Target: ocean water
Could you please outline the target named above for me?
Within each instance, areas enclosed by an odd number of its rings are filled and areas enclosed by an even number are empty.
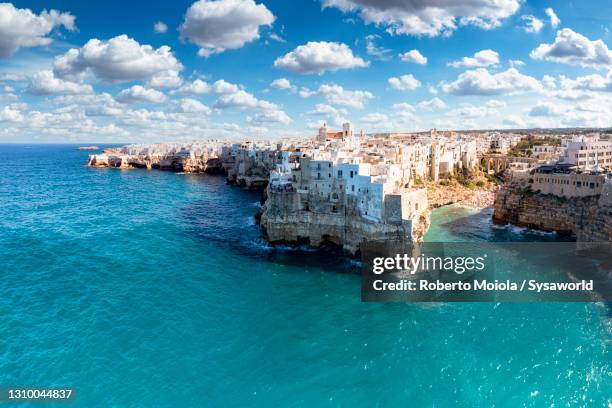
[[[95,407],[371,406],[424,406],[428,407],[609,406],[612,396],[611,322],[606,307],[595,303],[372,304],[360,303],[360,280],[351,262],[330,252],[268,248],[253,220],[260,194],[226,185],[222,177],[139,170],[93,169],[85,167],[88,152],[76,151],[76,146],[0,145],[0,386],[76,387],[76,402],[70,406]],[[435,210],[427,240],[440,241],[551,240],[559,238],[518,229],[491,227],[489,213],[451,207]]]

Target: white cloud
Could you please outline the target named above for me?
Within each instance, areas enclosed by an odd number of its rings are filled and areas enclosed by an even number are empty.
[[[205,57],[228,50],[241,48],[247,43],[257,40],[260,36],[260,26],[270,26],[276,19],[264,4],[257,4],[252,0],[199,0],[192,4],[186,12],[185,20],[180,27],[181,38],[188,40],[200,47],[198,55]]]
[[[549,75],[544,75],[542,79],[542,82],[545,87],[549,89],[553,89],[556,88],[556,79],[553,77]]]
[[[515,68],[510,68],[505,71],[497,73],[490,73],[486,68],[479,68],[475,70],[470,70],[462,73],[454,82],[442,84],[442,88],[445,92],[457,95],[498,95],[540,90],[542,87],[538,80],[532,77],[522,74]]]
[[[509,60],[509,64],[511,68],[512,67],[516,68],[524,66],[526,64],[521,60]]]
[[[436,97],[435,97],[430,100],[426,101],[422,101],[417,104],[417,106],[421,109],[432,111],[433,110],[439,110],[444,109],[448,107],[445,102],[440,99]]]
[[[409,51],[402,54],[399,54],[401,60],[405,62],[413,63],[421,65],[423,65],[427,64],[427,58],[422,55],[418,50],[414,49]]]
[[[612,66],[612,52],[602,40],[597,40],[591,41],[586,37],[567,28],[557,31],[554,44],[541,44],[529,54],[532,59],[551,61],[561,63],[585,66],[601,67]]]
[[[372,35],[368,35],[365,37],[366,45],[366,50],[367,54],[377,58],[381,60],[387,60],[391,52],[392,51],[376,45],[375,41],[381,37],[378,35],[374,34]]]
[[[495,100],[496,99],[492,99],[488,101],[487,100],[486,107],[495,109],[505,107],[506,105],[507,104],[503,101]]]
[[[11,72],[2,72],[4,73],[0,73],[0,81],[15,81],[15,82],[19,81],[23,81],[27,79],[28,78],[24,75]]]
[[[166,100],[166,96],[161,92],[154,89],[148,89],[143,87],[139,85],[135,85],[131,87],[120,92],[116,99],[120,102],[129,104],[133,103],[137,103],[141,102],[148,103],[161,103]]]
[[[546,8],[545,11],[546,15],[549,17],[551,26],[554,28],[555,28],[560,24],[560,20],[553,9],[551,8]]]
[[[182,113],[201,113],[207,115],[211,113],[211,109],[206,106],[199,101],[195,99],[189,98],[184,98],[179,101],[179,111]]]
[[[10,3],[0,3],[0,58],[6,58],[14,54],[18,49],[28,47],[42,46],[50,44],[53,41],[48,36],[54,28],[62,26],[71,31],[76,30],[75,21],[75,17],[69,13],[65,13],[54,10],[49,11],[45,10],[38,15],[34,14],[30,9],[20,9],[16,8]]]
[[[491,114],[493,110],[485,106],[486,107],[480,107],[469,104],[454,110],[451,114],[457,114],[463,118],[481,118]]]
[[[414,122],[416,119],[415,114],[416,110],[415,107],[410,104],[406,103],[398,103],[392,105],[393,109],[397,111],[397,115],[402,122]]]
[[[234,93],[239,91],[239,86],[228,82],[222,79],[215,81],[212,85],[200,79],[197,79],[192,82],[184,85],[179,88],[175,93],[190,94],[215,94]]]
[[[335,7],[346,13],[351,12],[357,12],[366,23],[386,26],[389,33],[396,34],[423,35],[432,36],[449,35],[460,25],[474,25],[487,30],[501,25],[502,20],[514,14],[520,8],[521,0],[492,0],[452,1],[395,0],[391,1],[369,0],[321,0],[323,7]]]
[[[504,118],[503,123],[505,125],[510,128],[519,129],[523,129],[527,127],[526,123],[525,122],[520,116],[514,115],[509,115]]]
[[[342,114],[346,114],[346,111],[343,109],[338,109],[330,105],[324,104],[316,104],[313,110],[306,113],[309,115],[318,116],[333,115]]]
[[[358,57],[354,56],[352,51],[346,44],[333,42],[315,42],[311,41],[294,49],[294,50],[275,60],[274,67],[286,69],[295,72],[305,74],[321,74],[327,71],[335,71],[341,69],[349,69],[359,67],[366,67],[369,63]]]
[[[360,118],[360,122],[370,124],[377,124],[379,125],[390,121],[386,114],[378,113],[370,113]]]
[[[368,91],[356,90],[346,90],[341,85],[333,84],[323,84],[315,91],[311,91],[307,89],[302,89],[300,92],[300,96],[307,98],[316,95],[323,96],[329,104],[343,106],[360,109],[363,109],[368,100],[374,98],[374,95]]]
[[[22,122],[24,118],[21,112],[21,110],[13,106],[5,106],[0,112],[0,122],[10,122],[14,123],[18,122]]]
[[[247,122],[256,125],[280,124],[284,124],[286,125],[292,122],[291,118],[287,114],[281,110],[267,110],[269,111],[258,112],[254,116],[247,118]]]
[[[609,70],[606,76],[595,74],[577,77],[575,79],[571,79],[564,76],[560,76],[560,88],[563,90],[597,91],[608,92],[612,92],[612,70]]]
[[[276,105],[266,101],[257,99],[253,94],[243,90],[237,90],[237,91],[221,95],[215,104],[215,107],[222,109],[235,107],[240,108],[264,108],[275,107]]]
[[[126,111],[127,107],[123,104],[116,101],[113,96],[107,93],[100,93],[102,94],[72,95],[62,95],[54,98],[54,103],[61,106],[61,111],[66,111],[75,110],[82,111],[88,116],[120,116]]]
[[[274,80],[273,80],[270,85],[272,87],[278,89],[283,89],[287,90],[288,89],[292,89],[292,87],[291,83],[288,79],[284,78],[279,78]]]
[[[532,107],[529,112],[529,116],[559,116],[564,113],[564,109],[560,106],[556,104],[549,102],[538,102],[538,104]]]
[[[27,89],[28,93],[35,95],[48,95],[57,93],[80,94],[94,92],[91,86],[86,84],[82,84],[65,80],[55,77],[52,71],[45,70],[47,71],[41,71],[33,76],[30,84]]]
[[[523,28],[524,31],[530,33],[537,33],[543,28],[544,24],[545,23],[541,20],[532,15],[525,15],[520,18],[524,21],[525,21],[525,25]]]
[[[398,90],[407,91],[411,91],[416,89],[421,86],[421,82],[416,79],[412,74],[407,74],[399,77],[392,77],[388,79],[388,82],[391,87]]]
[[[255,111],[255,115],[247,118],[249,123],[256,125],[275,123],[283,124],[287,124],[291,122],[291,118],[277,105],[268,101],[258,99],[253,94],[241,89],[233,92],[221,94],[215,103],[214,108],[221,109],[237,108],[243,110],[251,110]]]
[[[181,85],[183,81],[179,74],[179,70],[167,70],[154,75],[148,82],[149,85],[155,88],[175,88]]]
[[[154,32],[157,33],[166,33],[168,29],[168,27],[164,22],[160,21],[159,21],[154,24]]]
[[[447,65],[457,68],[464,67],[468,68],[483,67],[499,64],[499,55],[497,52],[490,49],[487,49],[476,52],[472,57],[465,57],[458,61],[453,61]]]
[[[286,40],[279,35],[273,32],[271,32],[268,36],[268,38],[274,41],[281,43],[286,43]]]
[[[149,45],[142,45],[125,35],[121,35],[106,41],[91,39],[80,49],[73,48],[64,54],[55,58],[54,65],[54,73],[60,77],[70,77],[90,73],[103,80],[113,82],[117,82],[137,80],[151,80],[169,75],[169,70],[177,73],[183,68],[179,61],[174,57],[169,46],[162,46],[156,49]]]

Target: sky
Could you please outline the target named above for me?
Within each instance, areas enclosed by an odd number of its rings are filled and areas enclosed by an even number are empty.
[[[456,0],[219,0],[139,2],[108,0],[52,0],[0,3],[0,143],[151,142],[202,139],[267,139],[314,135],[323,122],[336,129],[346,120],[365,132],[406,132],[436,129],[476,129],[558,127],[612,127],[612,14],[612,3],[608,0],[578,1]]]

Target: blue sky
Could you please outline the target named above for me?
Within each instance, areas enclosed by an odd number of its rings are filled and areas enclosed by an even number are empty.
[[[556,1],[484,0],[439,2],[439,7],[424,6],[422,1],[329,0],[281,1],[238,0],[153,2],[143,7],[141,2],[57,1],[22,1],[0,4],[0,142],[146,142],[201,138],[268,138],[309,135],[325,120],[334,128],[347,119],[365,131],[412,131],[432,128],[453,129],[594,126],[612,126],[612,78],[611,25],[612,5],[609,1]]]

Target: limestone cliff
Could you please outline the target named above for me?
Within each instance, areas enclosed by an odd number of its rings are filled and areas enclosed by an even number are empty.
[[[527,189],[523,185],[510,183],[502,187],[497,193],[494,205],[493,221],[502,224],[508,223],[523,227],[571,234],[575,235],[579,242],[603,242],[612,241],[612,202],[608,199],[612,185],[606,188],[602,195],[586,197],[564,198],[548,194],[540,194]]]
[[[269,242],[274,243],[304,244],[316,247],[329,243],[339,246],[346,252],[352,255],[358,255],[363,241],[415,242],[421,240],[429,225],[429,219],[428,212],[423,212],[413,220],[397,220],[392,222],[383,220],[373,220],[363,217],[348,207],[338,206],[335,211],[327,211],[324,205],[320,206],[310,196],[309,207],[305,208],[299,195],[292,191],[268,193],[268,198],[262,208],[260,224],[265,235]]]

